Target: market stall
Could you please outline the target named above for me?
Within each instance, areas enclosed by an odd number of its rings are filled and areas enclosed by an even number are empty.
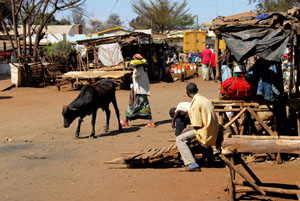
[[[262,153],[277,153],[277,162],[282,163],[281,153],[299,153],[299,137],[293,137],[300,134],[300,118],[299,113],[300,109],[299,88],[299,27],[300,11],[298,7],[286,13],[267,13],[259,14],[252,12],[244,13],[232,16],[218,18],[213,21],[211,29],[216,33],[216,65],[219,93],[219,100],[212,101],[219,116],[219,122],[223,127],[223,134],[222,153],[221,157],[228,167],[228,178],[227,187],[229,195],[229,200],[236,200],[236,193],[247,192],[256,192],[265,196],[269,192],[297,195],[300,200],[298,185],[267,185],[261,182],[244,162],[240,155]],[[225,60],[221,61],[219,53],[219,42],[223,38],[227,46]],[[287,88],[285,87],[285,65],[288,65],[289,77]],[[237,181],[235,172],[243,178],[243,182]],[[287,60],[283,66],[284,55],[288,51]],[[238,166],[242,166],[246,173],[242,171]]]

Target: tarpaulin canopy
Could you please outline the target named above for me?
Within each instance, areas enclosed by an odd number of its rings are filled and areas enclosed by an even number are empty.
[[[99,45],[98,54],[98,56],[101,62],[106,66],[111,66],[116,65],[123,61],[124,60],[122,55],[120,45],[117,43],[113,43],[109,44]]]
[[[239,32],[231,32],[223,33],[223,37],[225,41],[227,46],[234,56],[238,62],[240,62],[246,59],[251,56],[255,55],[269,61],[279,62],[284,52],[286,46],[289,40],[290,30],[285,30],[280,27],[276,29],[271,28],[265,29],[267,28],[259,28],[241,31]]]

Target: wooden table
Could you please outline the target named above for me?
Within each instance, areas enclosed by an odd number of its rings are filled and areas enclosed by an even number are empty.
[[[67,83],[71,83],[71,88],[77,88],[79,85],[92,84],[102,79],[111,79],[119,85],[121,85],[127,78],[127,80],[132,78],[131,77],[132,71],[124,71],[126,70],[120,71],[102,71],[93,70],[89,71],[71,71],[57,77],[57,87],[59,91],[61,87],[61,86]]]

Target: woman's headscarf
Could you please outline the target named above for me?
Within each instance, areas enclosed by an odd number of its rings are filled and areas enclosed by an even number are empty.
[[[133,59],[137,60],[141,60],[145,58],[140,54],[135,54],[133,57]]]

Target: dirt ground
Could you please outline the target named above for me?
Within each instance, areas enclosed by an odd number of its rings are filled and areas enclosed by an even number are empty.
[[[171,127],[168,112],[171,106],[176,106],[179,101],[189,101],[185,94],[185,85],[191,81],[197,83],[201,94],[211,99],[217,99],[217,84],[212,81],[205,82],[198,78],[194,78],[185,82],[166,83],[164,82],[151,84],[151,90],[150,103],[157,128],[145,128],[146,120],[140,120],[132,121],[129,128],[125,128],[123,133],[117,133],[117,121],[112,105],[111,110],[110,133],[102,133],[105,120],[104,112],[98,110],[96,129],[97,139],[74,139],[74,135],[77,121],[72,124],[70,128],[63,128],[63,119],[61,113],[63,105],[68,104],[78,95],[79,91],[73,91],[63,87],[61,92],[53,86],[42,88],[15,88],[0,93],[0,201],[7,201],[80,201],[84,200],[121,201],[200,201],[227,200],[226,183],[226,168],[202,168],[201,172],[188,173],[180,172],[178,168],[149,169],[129,169],[121,165],[109,165],[102,162],[121,157],[120,153],[140,150],[152,147],[161,147],[171,144],[167,139],[174,138],[174,131]],[[291,184],[295,184],[300,181],[299,160],[295,160],[279,165],[272,163],[253,163],[249,165],[263,182],[277,182]],[[123,90],[117,90],[117,98],[122,120],[128,103],[129,91]],[[87,136],[91,133],[90,117],[86,117],[82,125],[81,136]],[[287,200],[289,199],[265,197],[258,200]],[[240,200],[251,200],[255,198],[249,197],[240,197]]]

